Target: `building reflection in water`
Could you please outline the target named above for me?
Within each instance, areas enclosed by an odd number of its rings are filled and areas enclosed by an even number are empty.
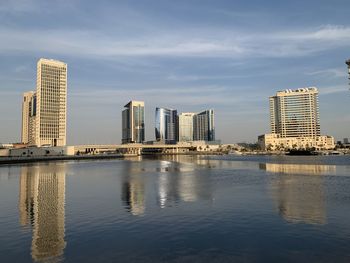
[[[63,254],[66,243],[64,239],[65,235],[65,184],[66,170],[64,164],[52,163],[46,165],[42,164],[38,165],[22,167],[21,171],[19,195],[19,204],[20,224],[23,226],[31,225],[32,229],[32,241],[31,252],[33,260],[39,262],[55,262],[63,260]]]
[[[178,156],[177,162],[160,161],[160,166],[158,178],[158,202],[161,208],[163,208],[167,206],[180,201],[189,202],[194,202],[200,200],[212,200],[213,198],[208,169],[201,173],[204,170],[198,167],[192,159],[190,163],[185,157]]]
[[[140,166],[141,162],[128,161],[124,164],[126,168],[124,171],[124,175],[122,181],[122,196],[121,198],[126,208],[132,215],[139,216],[144,214],[145,210],[145,184],[143,176],[140,173]]]
[[[152,161],[141,162],[136,159],[131,159],[124,163],[121,192],[121,198],[125,208],[133,215],[139,216],[145,214],[146,204],[145,198],[147,189],[145,182],[148,175],[154,176],[158,176],[157,191],[157,203],[162,208],[180,201],[189,202],[194,202],[200,200],[213,200],[212,187],[210,181],[210,177],[207,169],[203,169],[203,162],[199,166],[196,162],[197,159],[191,156],[168,155],[160,158],[148,157],[144,158]],[[154,188],[149,190],[153,192]]]
[[[279,173],[281,176],[273,177],[271,179],[271,190],[272,196],[278,208],[280,215],[287,221],[295,223],[320,224],[326,224],[326,204],[325,197],[322,174],[330,174],[335,173],[336,166],[330,165],[317,165],[295,164],[267,164],[260,164],[260,168],[268,172]]]

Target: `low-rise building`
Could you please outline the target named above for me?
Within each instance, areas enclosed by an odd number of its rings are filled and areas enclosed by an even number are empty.
[[[335,145],[334,141],[334,137],[326,135],[324,136],[319,136],[315,138],[309,137],[283,137],[279,134],[266,134],[258,136],[258,144],[262,150],[277,150],[300,149],[309,149],[313,148],[316,150],[329,150],[334,149]]]

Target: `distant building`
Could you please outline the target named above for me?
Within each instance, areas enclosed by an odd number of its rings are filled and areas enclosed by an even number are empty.
[[[41,58],[37,64],[37,83],[36,92],[31,91],[24,93],[22,107],[22,142],[39,146],[45,145],[58,146],[66,146],[66,127],[67,105],[67,64],[61,61],[45,59]]]
[[[180,142],[193,141],[194,137],[193,136],[193,118],[195,114],[196,113],[182,113],[178,115],[178,141]]]
[[[211,141],[215,141],[215,137],[214,118],[214,110],[210,109],[211,110],[206,110],[202,112],[198,113],[193,116],[193,140],[197,141],[198,140]]]
[[[23,94],[22,109],[22,123],[21,142],[25,144],[32,143],[33,143],[35,139],[34,129],[36,110],[36,95],[34,91],[28,91],[30,92],[26,92]]]
[[[155,115],[155,132],[156,140],[159,141],[166,143],[176,143],[177,139],[178,126],[177,123],[177,110],[162,108],[156,108]]]
[[[144,102],[140,101],[131,101],[123,107],[125,107],[122,113],[122,144],[129,143],[142,143],[145,139],[145,123],[144,106]]]
[[[349,138],[344,138],[343,141],[344,144],[349,144]]]
[[[259,136],[258,141],[261,149],[268,150],[304,149],[312,148],[319,149],[333,149],[335,146],[333,136],[321,136],[320,131],[319,111],[318,100],[318,90],[314,87],[309,88],[303,88],[292,90],[279,91],[276,95],[269,98],[270,106],[270,118],[271,134],[267,134]]]
[[[271,132],[280,134],[281,137],[310,137],[314,138],[320,135],[320,129],[318,105],[318,90],[314,87],[309,88],[302,88],[294,90],[288,89],[284,91],[280,91],[274,96],[270,97],[270,118]]]
[[[329,150],[334,149],[335,145],[334,137],[330,136],[319,136],[315,138],[309,137],[281,137],[280,134],[265,134],[258,137],[258,143],[260,148],[266,150],[276,150],[299,149],[309,149],[313,148],[317,150]]]

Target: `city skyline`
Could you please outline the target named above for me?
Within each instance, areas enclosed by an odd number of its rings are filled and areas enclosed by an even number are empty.
[[[348,71],[344,61],[350,58],[350,25],[348,18],[349,3],[341,0],[330,3],[326,1],[296,1],[282,5],[273,0],[263,7],[258,2],[236,3],[229,1],[204,2],[190,1],[173,3],[169,1],[150,1],[146,4],[121,2],[104,5],[91,2],[53,2],[46,4],[42,1],[10,1],[0,3],[0,34],[3,40],[0,45],[1,95],[0,112],[1,142],[15,142],[20,140],[21,106],[21,94],[35,87],[35,63],[40,56],[65,61],[69,66],[67,144],[99,143],[119,143],[121,139],[121,122],[120,109],[125,101],[132,99],[147,101],[145,116],[154,116],[153,110],[161,103],[182,112],[198,112],[204,108],[215,108],[217,136],[224,142],[256,141],[256,136],[269,130],[269,115],[266,97],[278,90],[295,89],[314,85],[319,89],[321,133],[333,135],[337,140],[348,137],[350,132],[350,117],[346,115],[349,100]],[[146,141],[154,138],[153,118],[146,117]],[[52,21],[63,16],[65,21],[58,24]],[[99,23],[92,23],[88,18],[94,16]]]

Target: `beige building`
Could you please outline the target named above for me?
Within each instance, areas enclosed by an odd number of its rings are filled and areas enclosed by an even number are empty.
[[[281,134],[281,137],[310,137],[314,138],[320,135],[319,111],[318,106],[318,90],[314,86],[309,88],[301,88],[294,90],[288,89],[284,91],[279,91],[276,95],[269,98],[270,106],[270,118],[271,132]]]
[[[314,87],[307,88],[301,88],[294,90],[279,91],[276,95],[269,98],[270,106],[270,121],[271,133],[262,135],[257,138],[261,149],[268,150],[308,149],[311,148],[315,148],[316,150],[331,149],[335,148],[334,139],[332,136],[321,136],[320,131],[319,111],[318,102],[318,90]]]
[[[22,142],[39,146],[47,145],[56,146],[66,146],[66,129],[67,107],[67,64],[60,61],[44,59],[42,57],[37,64],[37,85],[36,92],[33,91],[24,93],[23,97],[22,112]]]
[[[122,112],[122,144],[129,143],[140,143],[144,142],[145,138],[145,128],[144,101],[131,101],[123,107],[125,108]]]
[[[317,150],[329,150],[334,149],[335,146],[334,137],[330,136],[319,136],[315,138],[309,137],[287,137],[283,138],[280,134],[275,134],[265,134],[258,137],[258,143],[261,149],[268,150],[277,150],[300,149],[309,149],[314,148]]]
[[[34,131],[36,104],[36,95],[34,91],[28,91],[30,92],[26,92],[23,94],[22,107],[22,127],[21,138],[21,142],[27,144],[31,141],[33,141],[34,137],[35,136]]]
[[[196,113],[182,113],[178,115],[178,120],[179,138],[179,142],[192,141],[193,141],[193,118],[195,114]]]

